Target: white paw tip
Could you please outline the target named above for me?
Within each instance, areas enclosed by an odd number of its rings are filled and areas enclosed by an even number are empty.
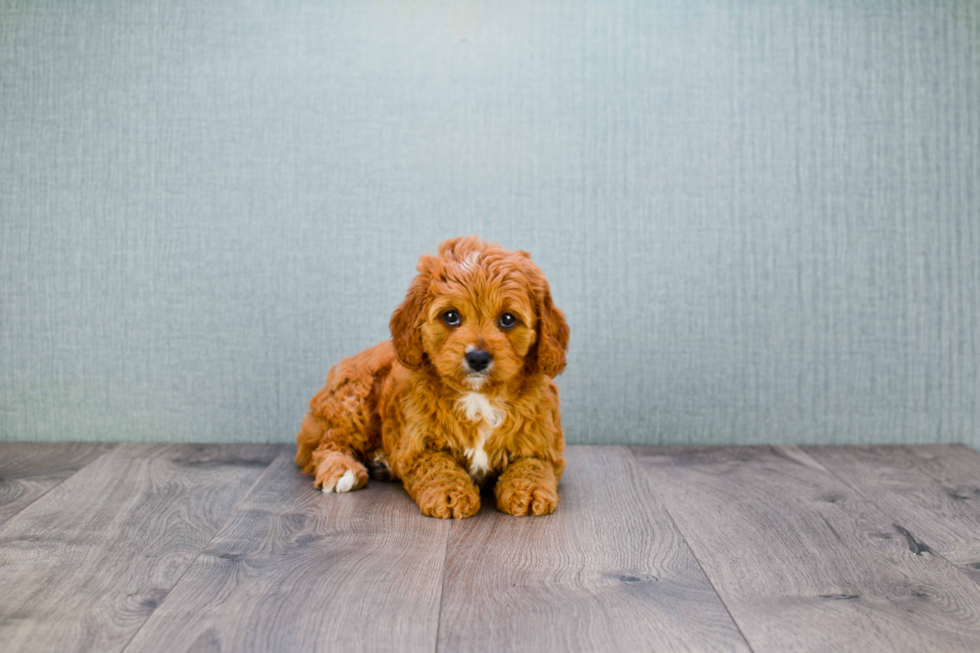
[[[334,487],[325,485],[322,488],[322,492],[325,493],[331,493],[334,491]]]
[[[354,472],[348,469],[341,478],[337,481],[335,489],[337,493],[350,491],[353,487],[355,482]]]

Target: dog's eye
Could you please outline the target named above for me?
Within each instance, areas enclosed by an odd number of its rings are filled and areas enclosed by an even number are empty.
[[[443,322],[449,326],[454,327],[460,325],[460,318],[459,314],[455,311],[448,311],[442,315]]]
[[[505,313],[500,317],[499,322],[499,326],[504,329],[509,329],[516,325],[517,321],[514,315],[509,313]]]

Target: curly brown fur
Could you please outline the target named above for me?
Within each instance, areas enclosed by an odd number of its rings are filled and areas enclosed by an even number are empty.
[[[564,371],[569,332],[563,313],[554,306],[547,281],[525,251],[509,251],[473,236],[442,242],[437,256],[422,256],[406,298],[390,318],[392,339],[344,360],[330,369],[325,386],[313,399],[297,438],[297,463],[325,491],[349,491],[366,485],[369,466],[374,477],[397,476],[425,515],[443,518],[460,518],[474,515],[480,508],[479,485],[495,482],[497,508],[512,515],[543,515],[554,511],[558,504],[558,486],[564,466],[558,390],[552,378]],[[467,356],[476,350],[490,356],[485,370]]]

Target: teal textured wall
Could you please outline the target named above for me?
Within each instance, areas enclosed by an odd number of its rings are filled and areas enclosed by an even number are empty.
[[[447,237],[471,232],[535,254],[573,328],[568,371],[560,379],[569,441],[590,443],[901,442],[980,441],[980,5],[957,1],[713,2],[697,0],[425,2],[6,0],[0,4],[0,438],[34,440],[289,441],[331,363],[387,337],[387,319],[407,288],[417,257]]]

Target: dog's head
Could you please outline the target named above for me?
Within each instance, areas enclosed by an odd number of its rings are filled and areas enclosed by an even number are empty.
[[[459,390],[478,390],[485,386],[508,384],[524,376],[542,373],[553,378],[564,370],[569,331],[563,313],[554,306],[547,280],[525,251],[510,251],[472,236],[442,242],[437,256],[422,255],[418,264],[419,273],[411,284],[406,298],[391,317],[390,326],[398,360],[404,366],[416,370],[431,366],[445,382]]]

